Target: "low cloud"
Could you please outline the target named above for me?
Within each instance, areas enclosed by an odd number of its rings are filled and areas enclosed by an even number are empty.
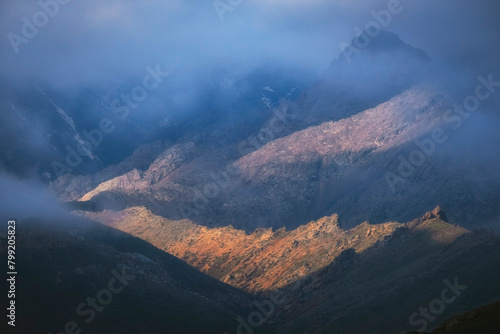
[[[327,67],[331,59],[340,53],[339,43],[352,39],[356,25],[362,28],[371,18],[371,10],[377,11],[387,7],[387,1],[367,0],[357,2],[345,1],[245,1],[224,14],[224,21],[220,20],[212,1],[161,1],[157,0],[139,1],[71,1],[60,5],[56,14],[25,44],[20,44],[16,55],[7,35],[12,32],[22,37],[23,17],[33,22],[33,15],[42,10],[40,3],[50,3],[52,0],[31,1],[23,0],[19,1],[7,0],[0,5],[0,52],[1,58],[0,79],[23,81],[44,80],[59,86],[113,82],[140,75],[146,65],[162,62],[171,71],[182,72],[218,65],[248,69],[273,59],[290,64],[300,64],[319,74]],[[428,52],[434,58],[455,65],[484,67],[496,62],[498,52],[497,33],[500,29],[496,15],[500,4],[485,0],[471,2],[462,0],[437,2],[428,0],[418,1],[401,0],[404,11],[387,29],[400,34],[402,39]]]
[[[7,220],[12,219],[19,221],[34,217],[38,218],[53,219],[59,219],[68,213],[44,187],[42,184],[32,180],[20,180],[5,174],[0,174],[0,221],[6,224]]]

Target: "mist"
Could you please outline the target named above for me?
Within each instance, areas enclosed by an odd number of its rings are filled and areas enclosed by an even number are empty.
[[[18,221],[23,221],[32,218],[44,219],[48,221],[61,220],[61,218],[66,217],[69,213],[46,188],[43,184],[33,180],[21,180],[5,174],[0,174],[0,209],[0,218],[3,223],[12,219]]]
[[[181,122],[198,122],[200,126],[206,125],[215,109],[218,117],[237,123],[241,114],[255,111],[245,107],[246,100],[258,101],[261,97],[261,89],[272,84],[278,99],[294,88],[297,93],[294,99],[313,82],[321,78],[332,62],[362,29],[395,2],[398,6],[397,14],[392,14],[384,29],[395,33],[406,43],[425,52],[430,57],[434,68],[446,73],[456,73],[474,84],[476,76],[492,74],[498,79],[500,47],[498,40],[500,3],[486,0],[402,1],[363,0],[355,2],[344,0],[315,0],[233,1],[231,5],[224,1],[117,1],[51,1],[5,0],[0,5],[0,86],[2,90],[1,112],[10,114],[2,118],[10,133],[15,134],[18,128],[35,127],[39,133],[26,131],[30,135],[23,139],[34,152],[6,143],[21,157],[51,156],[42,169],[51,172],[51,161],[63,161],[65,153],[60,148],[54,149],[44,139],[45,129],[56,128],[61,121],[57,116],[53,124],[44,119],[43,108],[35,120],[21,120],[8,104],[12,101],[22,105],[25,94],[15,99],[19,90],[40,89],[59,98],[56,102],[69,115],[79,119],[78,130],[96,128],[99,120],[110,115],[108,111],[81,104],[81,91],[87,89],[106,98],[108,108],[122,93],[129,93],[133,87],[141,83],[150,68],[159,68],[169,76],[123,121],[116,121],[116,131],[107,137],[97,153],[102,162],[86,160],[79,172],[90,173],[128,157],[138,145],[160,139],[149,135],[151,126],[165,123],[174,142],[179,135],[174,128]],[[366,68],[360,66],[348,69],[353,85]],[[21,213],[21,202],[4,195],[9,190],[2,190],[2,194]],[[42,7],[51,12],[38,27],[33,25],[34,20],[42,20]],[[15,181],[3,178],[5,189],[17,188]],[[19,188],[33,194],[36,187],[21,184]],[[498,98],[491,99],[493,114],[497,113]],[[38,111],[45,101],[39,101],[30,107]],[[23,165],[36,165],[36,159],[28,160]],[[471,126],[470,137],[480,128]],[[453,78],[448,84],[460,86]],[[19,190],[15,198],[21,198],[23,190]],[[396,64],[389,62],[386,68],[391,69]],[[73,139],[71,134],[58,140]],[[241,132],[242,139],[251,134]],[[492,117],[498,124],[498,116]]]
[[[373,18],[371,12],[387,9],[388,1],[365,0],[354,3],[347,1],[245,1],[222,12],[216,10],[212,1],[105,1],[72,1],[58,6],[58,12],[25,43],[17,45],[18,53],[7,35],[12,32],[22,37],[23,17],[33,22],[33,15],[41,10],[39,2],[6,0],[0,6],[0,34],[4,37],[0,46],[0,76],[2,81],[32,84],[40,80],[61,89],[73,86],[103,84],[122,84],[125,79],[142,76],[146,67],[161,64],[166,71],[180,75],[222,66],[236,71],[244,72],[266,63],[273,62],[306,68],[318,77],[328,66],[329,62],[341,52],[340,44],[351,40],[356,34],[355,27],[363,28]],[[496,69],[499,48],[497,35],[500,27],[497,17],[500,7],[498,3],[486,0],[476,1],[411,1],[401,0],[401,14],[395,15],[385,29],[397,33],[406,42],[425,51],[436,61],[454,66],[481,71]]]

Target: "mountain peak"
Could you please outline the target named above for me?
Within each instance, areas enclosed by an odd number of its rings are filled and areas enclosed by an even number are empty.
[[[399,48],[404,46],[408,44],[403,42],[397,34],[387,31],[381,30],[379,34],[371,38],[365,31],[360,35],[354,38],[351,43],[352,46],[356,46],[360,43],[365,43],[368,41],[367,49],[371,49],[373,50],[377,49],[386,50]],[[362,42],[363,36],[369,38]]]
[[[438,219],[445,222],[448,222],[448,220],[445,213],[443,209],[438,205],[436,208],[431,211],[427,212],[420,218],[414,220],[408,223],[407,226],[411,228],[421,224],[421,223],[434,219]]]
[[[441,207],[441,206],[438,205],[435,209],[430,212],[431,217],[433,218],[437,218],[443,221],[448,222],[448,220],[444,211]],[[426,215],[429,214],[428,212]]]
[[[304,231],[308,231],[316,233],[333,233],[341,229],[342,229],[339,218],[337,214],[334,214],[330,216],[323,217],[315,221],[312,221],[306,225],[301,226],[296,230]]]
[[[338,59],[346,60],[349,64],[358,54],[369,53],[396,52],[401,51],[408,56],[414,57],[422,61],[429,61],[430,57],[425,52],[406,43],[396,34],[382,29],[378,34],[374,35],[368,31],[364,31],[360,34],[352,39],[351,43],[345,47]]]

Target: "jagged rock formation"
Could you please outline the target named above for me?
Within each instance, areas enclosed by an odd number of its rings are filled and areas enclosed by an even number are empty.
[[[394,222],[376,225],[365,222],[349,230],[342,229],[337,215],[322,218],[290,231],[283,228],[275,231],[271,229],[256,229],[251,235],[230,226],[222,228],[209,228],[197,225],[189,221],[171,221],[154,215],[145,208],[139,207],[117,212],[85,214],[91,218],[141,238],[162,249],[176,256],[215,278],[232,285],[252,292],[265,291],[283,287],[300,278],[325,268],[347,250],[352,250],[360,254],[377,244],[391,238],[398,229],[405,227],[416,231],[432,229],[427,223],[445,215],[439,207],[418,220],[419,224],[411,222],[406,225]],[[464,228],[449,225],[442,231],[435,231],[431,237],[437,242],[448,243],[467,232]]]
[[[442,206],[438,206],[433,210],[431,211],[426,213],[423,217],[416,219],[408,223],[407,222],[407,226],[411,228],[416,226],[428,220],[434,219],[438,219],[445,222],[448,222],[448,220],[445,213],[441,207]]]
[[[406,226],[395,231],[391,237],[361,253],[350,250],[345,251],[326,268],[305,277],[282,291],[288,297],[276,318],[279,323],[276,327],[283,333],[330,333],[334,332],[353,333],[397,333],[419,329],[424,322],[427,330],[431,330],[450,317],[500,299],[500,255],[500,239],[489,232],[474,232],[470,233],[434,218],[413,227]],[[432,321],[426,320],[420,310],[441,297],[442,290],[448,286],[445,280],[461,286],[461,291],[456,291],[454,302],[446,304],[443,310],[437,313],[431,313]]]

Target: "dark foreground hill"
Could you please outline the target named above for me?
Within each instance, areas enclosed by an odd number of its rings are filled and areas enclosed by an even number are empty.
[[[498,320],[498,316],[500,313],[500,302],[496,302],[479,308],[472,311],[461,314],[446,321],[430,334],[457,334],[496,333],[500,332],[500,323]],[[420,332],[411,332],[407,334],[416,334]]]
[[[73,217],[60,220],[57,224],[39,220],[17,221],[16,265],[18,273],[16,283],[16,322],[15,333],[35,334],[40,333],[90,333],[96,334],[127,333],[221,333],[237,328],[236,315],[246,313],[251,301],[246,294],[199,272],[182,261],[137,238],[96,223]],[[1,258],[6,259],[6,236],[2,235],[0,243]]]

